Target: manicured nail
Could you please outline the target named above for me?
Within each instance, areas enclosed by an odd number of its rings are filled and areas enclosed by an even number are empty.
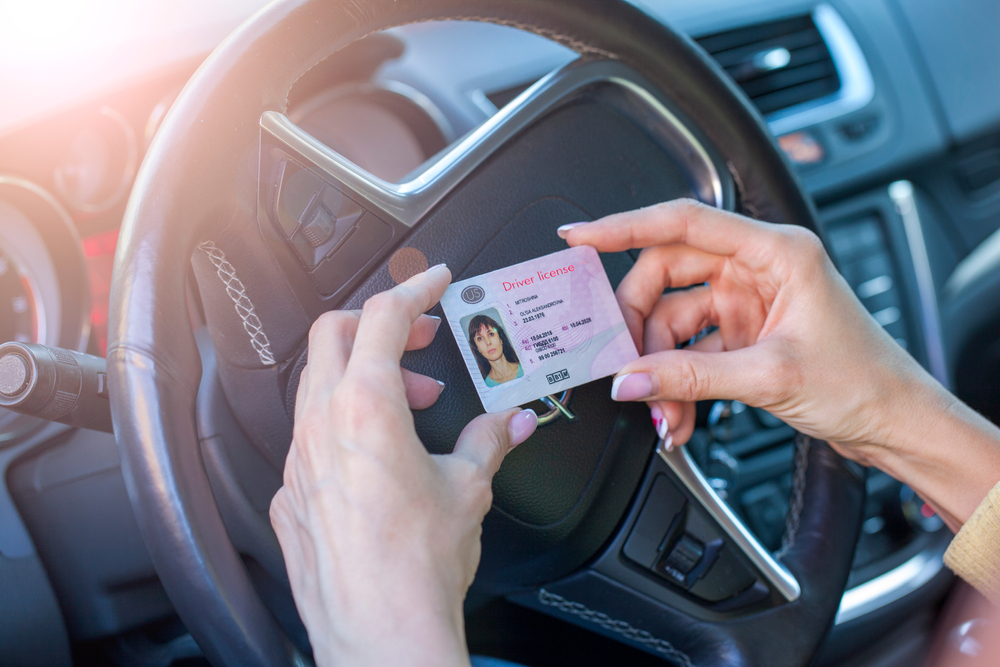
[[[419,284],[430,274],[436,271],[447,268],[447,264],[441,263],[427,269],[422,272],[417,273],[413,275],[404,282],[411,284]]]
[[[508,430],[512,448],[522,443],[536,430],[537,424],[537,415],[532,409],[524,409],[511,417],[508,423]]]
[[[662,438],[664,450],[668,452],[673,449],[673,439],[671,433],[667,432],[666,436]]]
[[[629,373],[615,378],[611,392],[612,399],[618,401],[633,401],[647,398],[653,394],[653,386],[652,377],[646,373]]]
[[[439,380],[436,380],[437,384],[438,382],[439,387],[443,389],[445,387],[445,383]]]
[[[437,316],[429,315],[427,315],[427,317],[433,320],[435,324],[435,332],[439,329],[442,321],[441,317]]]
[[[563,225],[557,228],[557,235],[561,238],[565,239],[569,230],[582,225],[589,224],[586,222],[577,222]]]
[[[659,439],[664,440],[670,437],[668,423],[660,407],[654,405],[651,409],[651,416]]]

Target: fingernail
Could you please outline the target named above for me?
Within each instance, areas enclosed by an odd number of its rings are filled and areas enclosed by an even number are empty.
[[[508,430],[511,441],[512,448],[522,443],[536,430],[537,424],[537,415],[532,409],[524,409],[511,417],[508,423]]]
[[[427,315],[427,317],[431,318],[435,323],[435,331],[437,331],[440,327],[442,320],[440,316]]]
[[[664,440],[670,436],[668,423],[660,407],[654,405],[651,409],[651,416],[659,439]]]
[[[557,235],[561,238],[565,239],[569,230],[582,225],[589,224],[586,222],[577,222],[563,225],[557,228]]]
[[[446,263],[441,263],[436,265],[435,265],[426,270],[428,271],[426,272],[434,271],[434,270],[447,267]]]
[[[437,384],[438,382],[439,387],[443,389],[445,387],[445,383],[439,380],[436,380]]]
[[[612,399],[618,401],[632,401],[646,398],[653,394],[653,388],[652,377],[646,373],[629,373],[615,378],[611,392]]]
[[[663,448],[668,452],[673,449],[673,439],[671,433],[667,432],[665,437],[661,438],[663,442]]]

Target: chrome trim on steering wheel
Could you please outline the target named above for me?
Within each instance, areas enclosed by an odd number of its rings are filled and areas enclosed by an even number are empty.
[[[713,518],[739,550],[781,595],[790,602],[800,598],[801,589],[797,580],[784,565],[774,559],[712,488],[691,458],[685,447],[674,447],[668,451],[664,445],[664,440],[659,440],[656,452],[663,459],[694,498]]]
[[[848,590],[844,594],[834,622],[838,625],[856,619],[898,600],[909,594],[918,590],[930,581],[944,569],[943,556],[950,541],[945,539],[937,548],[924,550],[897,567],[881,575]]]
[[[662,137],[671,145],[673,156],[690,174],[699,199],[720,208],[731,207],[733,197],[708,151],[689,128],[672,112],[644,78],[620,62],[608,60],[583,62],[579,59],[545,76],[472,132],[427,164],[407,181],[397,184],[386,182],[355,165],[298,127],[283,114],[272,111],[265,112],[259,121],[262,129],[331,177],[354,191],[371,206],[412,228],[459,183],[511,138],[575,93],[595,84],[613,84],[634,104],[654,113],[649,117],[662,123]]]

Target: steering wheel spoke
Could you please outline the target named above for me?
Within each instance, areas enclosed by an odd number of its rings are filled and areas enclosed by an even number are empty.
[[[618,61],[581,58],[548,74],[475,129],[396,184],[388,182],[360,168],[298,126],[279,111],[266,111],[260,118],[260,169],[258,179],[258,214],[263,232],[278,257],[295,257],[323,298],[350,292],[356,277],[383,257],[390,248],[423,220],[481,165],[537,120],[586,96],[598,99],[645,129],[690,176],[693,196],[714,206],[732,208],[735,199],[732,183],[705,147],[705,141],[671,109],[670,103],[636,71]],[[286,270],[295,273],[292,262],[286,262]]]
[[[801,588],[793,574],[764,547],[743,522],[718,495],[698,468],[685,447],[679,447],[667,450],[661,440],[658,444],[656,454],[665,462],[675,477],[724,534],[728,547],[739,553],[739,558],[749,564],[759,573],[766,583],[778,593],[784,601],[793,602],[801,596]],[[801,493],[801,489],[793,489],[793,493]],[[798,506],[801,511],[801,501]]]
[[[262,150],[276,147],[282,149],[322,175],[329,183],[335,184],[359,199],[364,207],[409,227],[416,225],[466,177],[500,147],[534,121],[558,106],[569,102],[584,89],[604,84],[612,84],[617,94],[641,109],[646,124],[678,152],[676,156],[690,168],[696,181],[699,199],[720,207],[726,203],[723,183],[710,157],[688,127],[680,121],[665,101],[645,79],[634,70],[618,61],[578,59],[542,78],[477,128],[433,158],[399,183],[390,183],[363,170],[294,124],[283,113],[268,111],[261,116]]]

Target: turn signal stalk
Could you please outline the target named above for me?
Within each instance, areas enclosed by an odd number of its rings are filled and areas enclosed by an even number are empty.
[[[78,427],[113,433],[107,385],[106,360],[95,356],[33,343],[10,342],[0,345],[0,407],[23,414]]]

